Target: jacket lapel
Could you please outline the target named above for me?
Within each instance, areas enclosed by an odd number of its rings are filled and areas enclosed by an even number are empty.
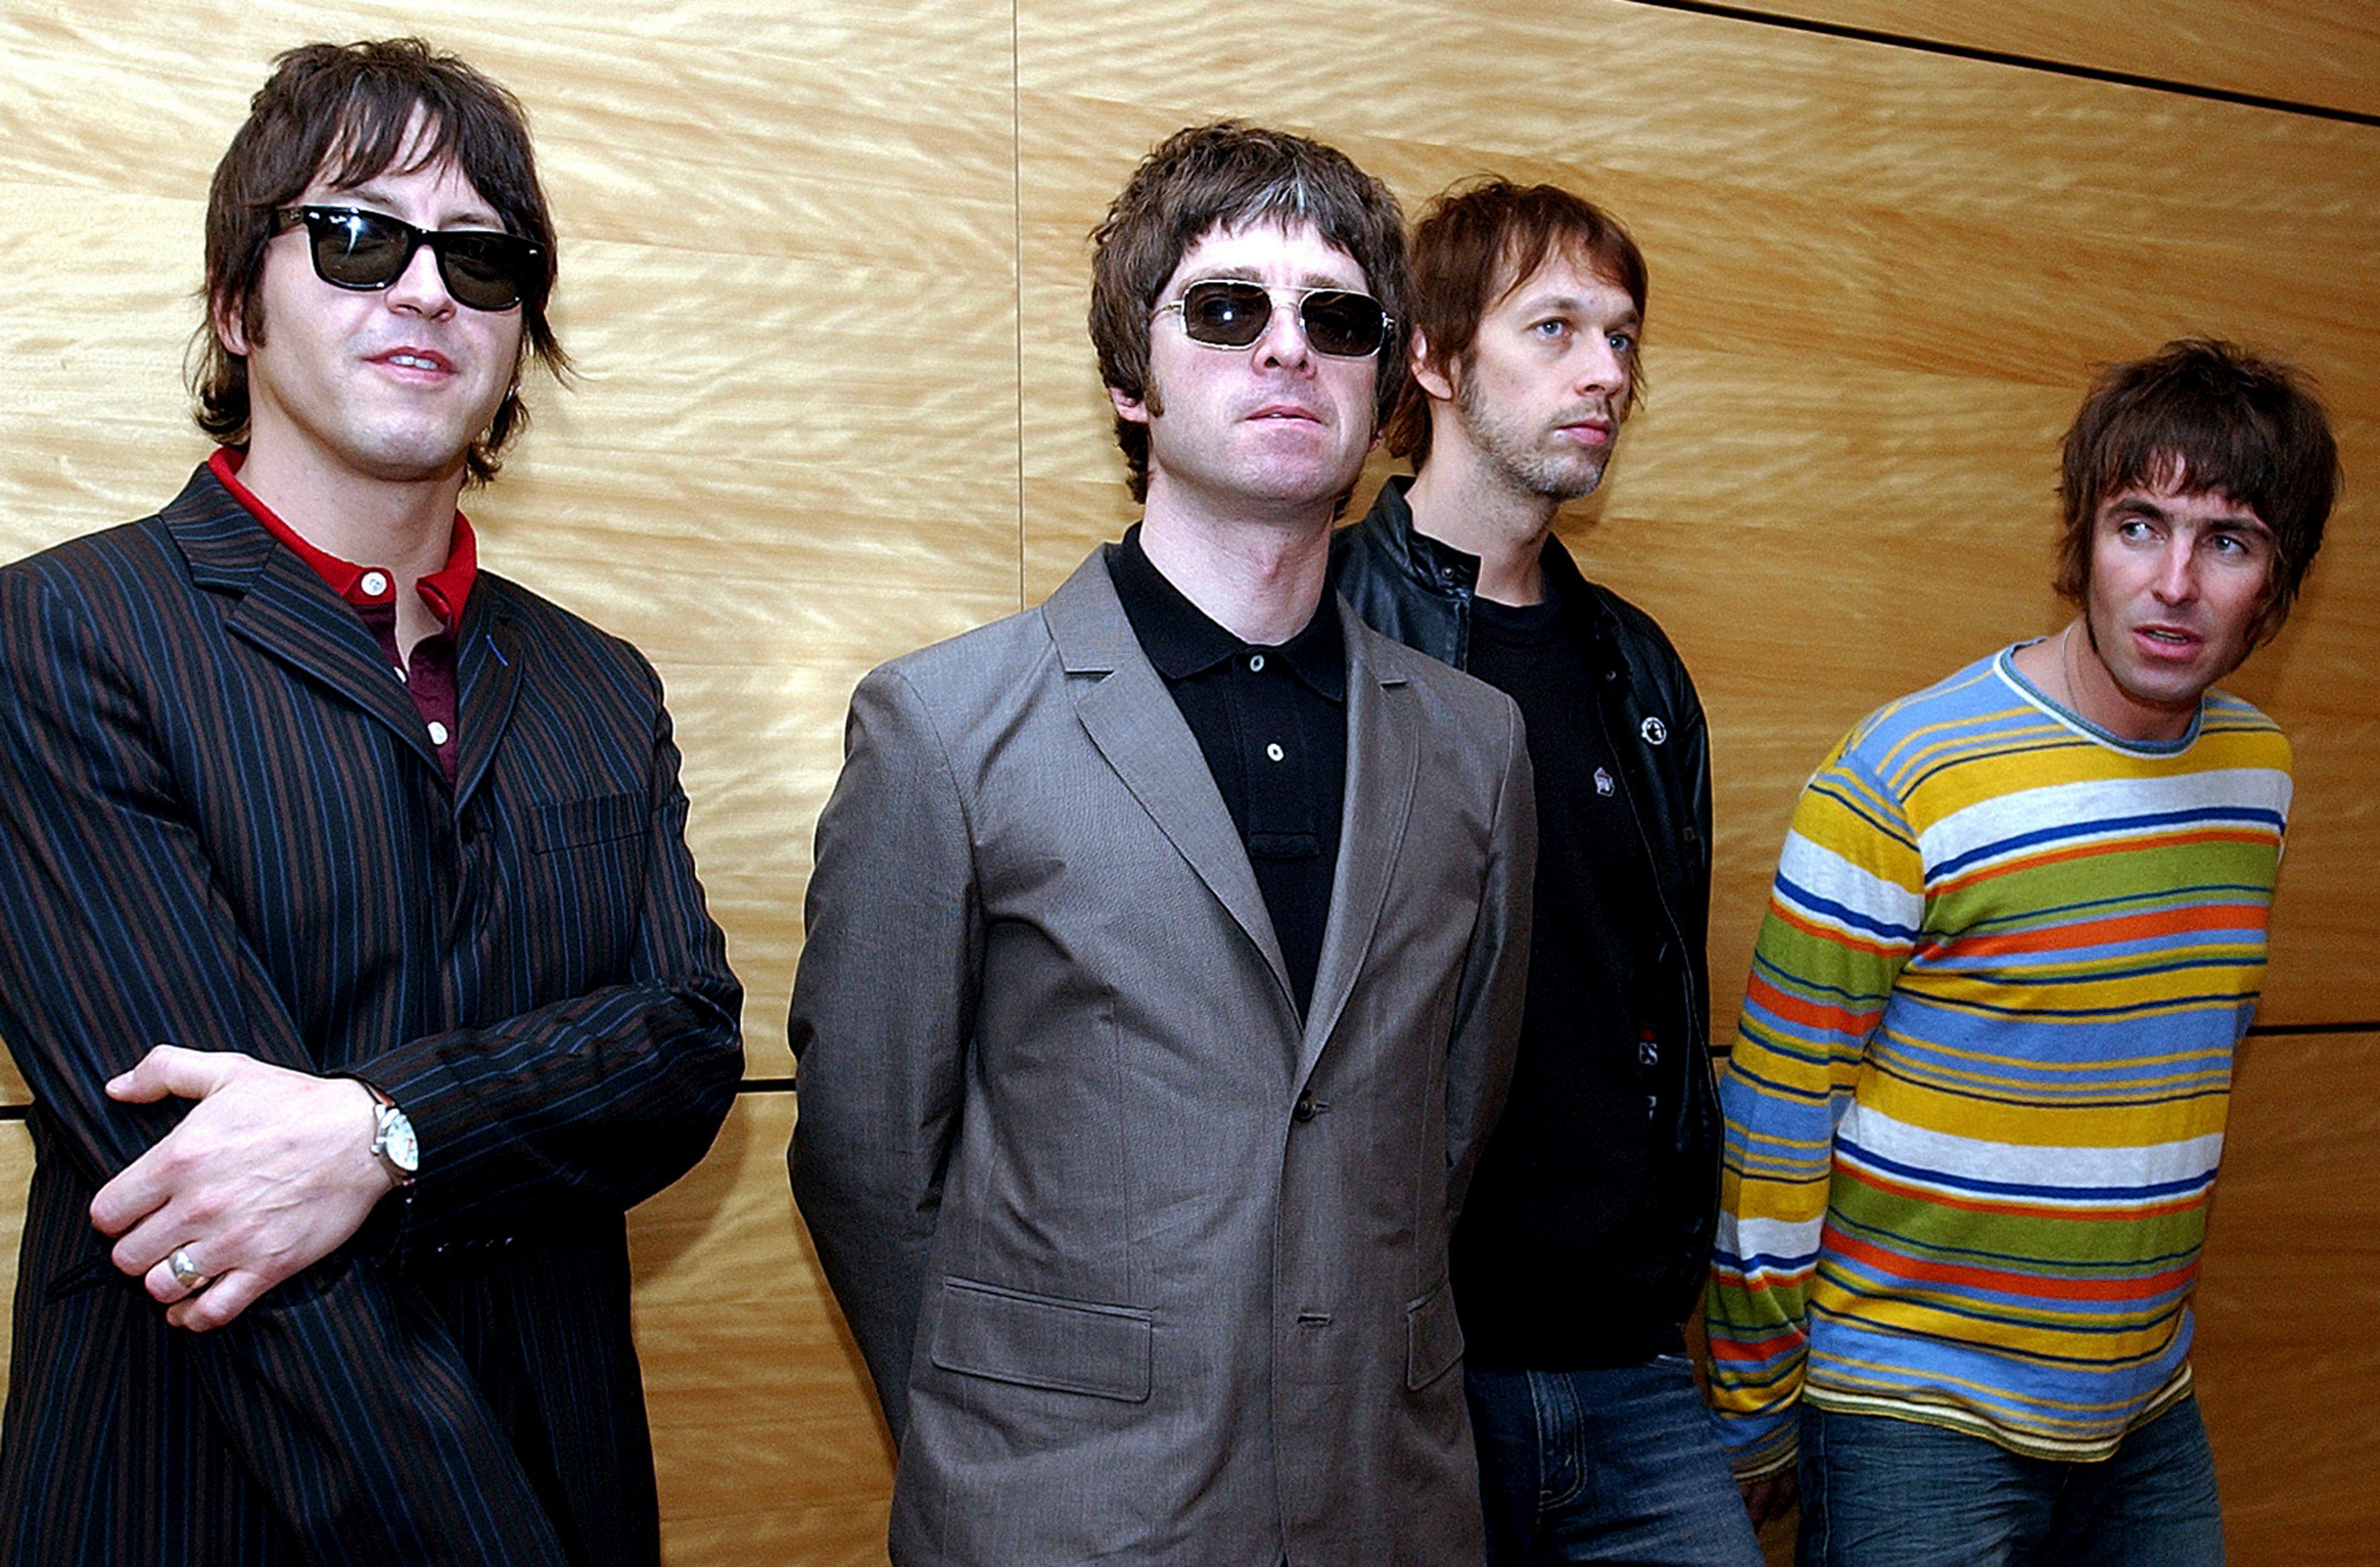
[[[454,807],[459,814],[485,777],[514,710],[529,649],[520,633],[497,580],[482,573],[476,583],[466,609],[456,649],[457,766],[454,795]]]
[[[1100,551],[1097,550],[1044,602],[1041,611],[1064,670],[1079,720],[1105,760],[1263,956],[1286,1006],[1294,1012],[1293,995],[1269,916],[1246,853],[1193,733],[1131,630]]]
[[[1420,752],[1415,713],[1401,661],[1411,654],[1367,631],[1359,617],[1342,608],[1342,621],[1347,653],[1347,760],[1339,858],[1333,880],[1330,909],[1306,1019],[1296,1080],[1305,1081],[1339,1019],[1366,960],[1405,836],[1418,774]]]
[[[359,619],[297,554],[284,548],[203,467],[161,516],[184,554],[195,586],[236,597],[226,620],[229,630],[380,720],[435,768],[437,757],[405,685]]]

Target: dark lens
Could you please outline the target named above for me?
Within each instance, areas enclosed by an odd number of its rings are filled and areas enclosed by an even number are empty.
[[[1254,344],[1263,333],[1270,316],[1270,296],[1262,286],[1252,283],[1213,280],[1193,283],[1184,294],[1181,312],[1185,333],[1196,342],[1220,346],[1245,347]]]
[[[510,308],[521,299],[534,247],[511,235],[493,231],[448,231],[430,236],[439,254],[443,280],[450,295],[460,304],[480,310],[496,311]]]
[[[396,220],[367,211],[311,210],[307,214],[316,269],[322,280],[346,288],[366,289],[384,287],[400,275],[414,248],[411,230]]]
[[[1309,344],[1319,353],[1336,357],[1358,357],[1371,355],[1380,347],[1384,333],[1385,318],[1381,306],[1368,295],[1350,291],[1320,290],[1306,295],[1299,317]]]

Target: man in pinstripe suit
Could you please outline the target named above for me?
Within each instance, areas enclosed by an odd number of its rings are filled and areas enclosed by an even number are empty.
[[[624,1211],[701,1158],[739,1076],[738,992],[682,838],[686,807],[658,681],[634,649],[478,566],[459,491],[495,474],[529,362],[565,364],[546,316],[554,244],[517,102],[459,60],[400,41],[285,54],[217,171],[209,205],[200,424],[225,444],[163,512],[0,570],[0,1027],[35,1093],[35,1149],[0,1466],[0,1560],[53,1562],[653,1563],[658,1515],[628,1308]]]

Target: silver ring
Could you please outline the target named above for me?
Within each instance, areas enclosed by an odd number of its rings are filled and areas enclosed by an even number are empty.
[[[186,1248],[176,1248],[166,1260],[168,1269],[175,1280],[185,1287],[186,1297],[201,1293],[214,1282],[214,1276],[203,1273],[195,1266]]]

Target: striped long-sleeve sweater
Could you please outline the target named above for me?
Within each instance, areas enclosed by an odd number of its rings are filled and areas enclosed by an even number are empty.
[[[2210,691],[2192,733],[2173,744],[2123,743],[2057,707],[2022,679],[2005,651],[1869,717],[1815,775],[1799,802],[1760,937],[1722,1099],[1727,1119],[1724,1191],[1707,1313],[1715,1408],[1740,1475],[1779,1469],[1795,1454],[1793,1404],[1901,1417],[1969,1431],[2024,1454],[2094,1459],[2187,1389],[2191,1294],[2221,1147],[2233,1048],[2254,1014],[2290,788],[2289,742],[2253,706]]]

